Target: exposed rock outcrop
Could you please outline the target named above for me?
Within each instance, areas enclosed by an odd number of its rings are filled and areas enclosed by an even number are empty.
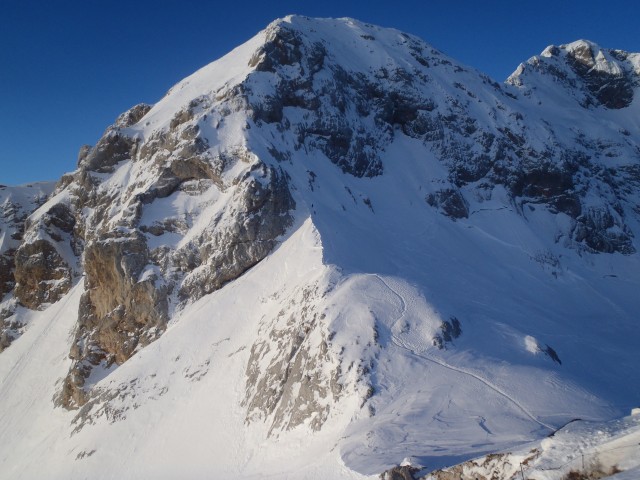
[[[24,238],[27,219],[32,212],[45,202],[54,187],[53,183],[44,182],[14,187],[0,186],[0,353],[12,343],[22,332],[23,323],[11,318],[18,304],[16,286],[17,281],[27,303],[33,303],[37,307],[40,303],[36,298],[49,290],[40,282],[48,280],[55,282],[58,278],[57,289],[64,289],[64,279],[65,271],[46,272],[47,264],[55,269],[53,257],[44,252],[39,255],[35,254],[38,247],[32,249],[33,256],[20,248]],[[29,262],[35,277],[25,276],[24,264]],[[54,301],[56,297],[55,292],[52,298],[46,294],[42,301]],[[16,262],[21,266],[16,269]],[[27,286],[31,284],[32,290]]]
[[[433,337],[433,345],[440,349],[446,349],[447,345],[451,343],[462,334],[462,330],[460,322],[457,317],[451,317],[450,319],[442,322],[440,328],[440,332]]]
[[[610,109],[617,109],[624,108],[630,105],[634,97],[633,87],[634,83],[632,78],[616,61],[625,61],[627,56],[625,52],[619,51],[606,52],[593,43],[585,41],[579,41],[567,46],[567,55],[571,66],[574,71],[585,83],[592,96],[601,104]]]
[[[284,234],[292,220],[289,212],[296,206],[288,189],[286,174],[281,170],[269,168],[262,164],[243,180],[242,186],[233,195],[234,209],[215,219],[210,226],[186,248],[176,252],[177,263],[188,266],[189,262],[184,256],[195,252],[194,264],[195,270],[191,272],[185,271],[186,275],[178,293],[182,299],[196,299],[219,288],[227,282],[236,278],[249,268],[259,262],[275,247],[278,237]]]
[[[15,274],[16,283],[15,294],[17,299],[20,303],[28,308],[37,309],[48,303],[53,303],[70,290],[72,277],[69,265],[64,260],[53,245],[46,240],[41,239],[33,242],[23,244],[16,253],[15,260],[16,267]]]
[[[455,189],[445,189],[429,194],[426,198],[427,203],[431,206],[437,208],[445,215],[454,219],[467,218],[469,214],[468,210],[468,206],[465,200],[459,191]]]
[[[92,367],[102,363],[107,366],[123,363],[133,354],[137,347],[146,345],[157,338],[162,332],[168,319],[168,306],[166,286],[155,284],[160,280],[158,274],[151,269],[144,270],[148,263],[145,241],[139,237],[121,238],[114,241],[108,239],[92,241],[85,249],[86,291],[81,300],[75,344],[70,354],[75,363],[65,381],[60,401],[66,406],[75,406],[85,404],[87,394],[83,389],[85,379],[90,373]]]
[[[7,293],[12,291],[15,285],[15,258],[16,252],[24,238],[26,220],[33,211],[45,202],[47,197],[53,189],[53,183],[37,183],[16,187],[8,187],[0,185],[0,232],[2,239],[0,246],[0,302]]]
[[[70,355],[74,363],[65,381],[59,402],[66,407],[78,407],[87,401],[91,385],[86,383],[94,367],[123,363],[140,348],[157,338],[164,331],[170,310],[188,301],[193,301],[236,278],[261,260],[273,249],[292,221],[290,213],[295,205],[289,191],[286,173],[281,168],[269,167],[244,148],[214,153],[200,133],[198,122],[203,115],[204,100],[196,100],[175,114],[167,129],[158,130],[142,142],[127,129],[149,111],[149,106],[139,105],[122,115],[95,147],[82,150],[78,169],[64,188],[76,211],[89,208],[90,214],[78,220],[74,231],[82,252],[86,291],[82,299],[74,347]],[[153,213],[165,200],[188,199],[198,212],[169,209],[157,218]],[[223,210],[216,205],[216,198],[224,198],[228,208]],[[120,170],[130,177],[128,184],[120,181]],[[185,238],[177,246],[175,238]]]
[[[517,478],[524,473],[523,468],[540,456],[540,450],[534,448],[526,455],[518,457],[517,463],[510,452],[505,453],[489,454],[480,458],[467,461],[454,466],[433,471],[421,478],[432,480],[489,480],[507,478]]]
[[[477,186],[488,192],[497,184],[507,188],[515,205],[536,204],[553,213],[564,213],[573,219],[572,231],[564,234],[574,247],[594,252],[617,252],[627,254],[634,252],[631,232],[625,222],[622,209],[610,219],[593,219],[592,202],[585,197],[584,177],[588,176],[608,190],[619,181],[603,173],[597,159],[607,153],[600,147],[608,142],[589,142],[577,131],[574,138],[560,138],[551,126],[543,122],[539,126],[529,124],[517,104],[516,92],[482,77],[487,90],[480,92],[471,90],[465,80],[476,73],[452,65],[444,56],[408,35],[404,40],[416,63],[363,72],[335,62],[322,40],[302,38],[294,26],[281,22],[269,28],[265,45],[249,61],[260,72],[249,77],[240,90],[255,123],[275,125],[279,131],[295,130],[293,145],[296,150],[320,151],[346,173],[359,177],[375,177],[385,171],[379,155],[400,134],[421,141],[447,166],[450,185],[427,195],[426,202],[454,220],[470,216],[467,197],[476,196]],[[587,42],[578,42],[558,49],[549,49],[516,72],[508,81],[529,96],[528,75],[554,75],[573,91],[583,108],[602,104],[608,108],[621,108],[614,102],[628,104],[636,76],[624,53],[604,51]],[[435,66],[448,73],[451,86],[436,104],[431,95],[425,95],[440,79]],[[287,109],[298,109],[304,120],[293,124],[286,114]],[[290,158],[290,153],[273,148],[272,155],[278,160]],[[614,204],[604,200],[596,209],[612,210]],[[540,136],[549,137],[549,143],[536,141]],[[266,93],[264,78],[270,79]]]
[[[338,364],[328,346],[328,337],[323,314],[314,308],[313,301],[323,294],[319,285],[310,285],[301,290],[298,295],[290,300],[286,311],[282,310],[275,319],[263,319],[262,329],[265,334],[252,346],[246,372],[247,379],[244,403],[247,409],[247,422],[262,420],[269,421],[269,434],[282,430],[290,430],[306,422],[312,430],[319,430],[327,419],[333,405],[340,395],[342,388],[340,381],[340,369],[336,368],[328,375],[326,365]]]
[[[384,472],[379,476],[380,480],[416,480],[417,477],[415,476],[420,470],[419,468],[413,467],[409,465],[403,465],[394,467]]]

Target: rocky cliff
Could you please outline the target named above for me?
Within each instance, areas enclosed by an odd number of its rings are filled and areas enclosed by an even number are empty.
[[[46,201],[53,188],[54,184],[45,182],[16,187],[0,186],[0,352],[9,346],[11,342],[19,333],[22,326],[19,322],[5,321],[15,313],[16,303],[10,296],[19,281],[24,277],[24,268],[25,258],[21,255],[17,256],[16,252],[21,245],[24,237],[26,219],[31,213]],[[51,253],[42,251],[35,255],[31,262],[33,270],[43,272],[24,280],[33,287],[30,291],[37,291],[39,280],[54,268],[50,262]],[[16,272],[16,262],[22,266]],[[48,299],[42,299],[42,303]]]
[[[64,242],[73,255],[81,260],[86,292],[81,301],[75,343],[70,353],[74,364],[63,386],[59,402],[68,407],[80,406],[86,402],[84,384],[93,367],[123,363],[137,350],[155,339],[163,332],[172,310],[187,301],[193,301],[233,280],[268,254],[291,222],[290,212],[295,205],[287,187],[287,176],[281,169],[267,165],[240,145],[215,153],[201,133],[195,113],[199,102],[193,101],[175,114],[166,130],[157,131],[144,140],[127,130],[141,120],[151,107],[139,105],[126,112],[108,129],[95,147],[82,148],[77,171],[66,177],[49,202],[47,215],[27,227],[27,231],[43,231],[56,218],[61,234],[40,243],[48,247],[52,242]],[[53,296],[67,292],[49,289],[41,291],[17,284],[16,296],[25,306],[33,303],[22,291],[37,291],[38,295]],[[18,252],[31,248],[35,244],[25,243]]]

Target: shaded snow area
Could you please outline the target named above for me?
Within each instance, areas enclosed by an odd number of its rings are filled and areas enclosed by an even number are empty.
[[[541,442],[530,443],[517,449],[493,454],[475,459],[454,467],[432,472],[424,477],[417,475],[426,480],[491,478],[545,480],[572,479],[592,479],[607,478],[619,480],[640,478],[640,415],[637,414],[607,422],[590,422],[575,420]]]
[[[17,248],[15,299],[12,275],[7,281],[5,324],[22,328],[0,357],[0,476],[13,479],[150,478],[371,479],[399,464],[412,465],[428,478],[559,479],[584,466],[624,480],[640,476],[640,416],[625,417],[640,399],[639,254],[640,124],[637,81],[640,57],[582,41],[549,49],[525,63],[502,85],[448,58],[413,36],[353,21],[294,17],[279,20],[240,47],[177,84],[155,106],[139,105],[122,115],[93,149],[82,150],[78,168],[26,210],[24,239],[0,238],[1,253]]]

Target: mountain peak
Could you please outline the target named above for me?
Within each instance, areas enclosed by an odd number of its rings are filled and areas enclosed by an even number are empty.
[[[614,58],[611,50],[606,50],[602,48],[597,44],[588,40],[578,40],[573,42],[556,47],[553,46],[549,47],[542,52],[541,56],[553,56],[553,52],[557,52],[561,50],[565,51],[570,58],[588,72],[601,72],[613,76],[619,76],[623,74],[625,69],[622,63],[624,59],[618,52]]]
[[[542,86],[545,82],[544,78],[552,78],[556,82],[564,86],[568,94],[565,99],[574,98],[582,107],[593,108],[601,106],[611,109],[619,109],[627,107],[634,101],[634,90],[640,79],[640,55],[619,50],[604,49],[594,42],[587,40],[578,40],[567,44],[549,46],[538,56],[534,56],[524,63],[508,78],[507,82],[522,88],[530,92]]]
[[[313,18],[292,15],[272,22],[264,31],[265,43],[257,54],[267,54],[262,63],[254,59],[251,63],[259,69],[270,69],[275,64],[290,65],[302,59],[300,49],[303,43],[309,47],[320,46],[326,50],[335,63],[345,66],[349,65],[352,71],[368,72],[373,68],[401,63],[405,57],[417,56],[419,51],[431,48],[418,38],[394,29],[379,27],[350,18]]]

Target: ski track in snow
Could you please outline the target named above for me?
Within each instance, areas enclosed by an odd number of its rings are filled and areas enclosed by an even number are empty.
[[[418,352],[412,349],[391,331],[391,336],[393,343],[397,346],[406,350],[419,357],[448,369],[473,378],[479,381],[495,392],[509,401],[534,422],[553,432],[557,429],[540,420],[515,398],[488,380],[477,374],[467,370],[450,364],[442,360],[425,353]],[[389,285],[379,274],[368,274],[378,279],[393,295],[398,298],[401,304],[401,312],[398,318],[393,321],[393,325],[397,323],[405,316],[407,309],[407,303],[403,296]]]

